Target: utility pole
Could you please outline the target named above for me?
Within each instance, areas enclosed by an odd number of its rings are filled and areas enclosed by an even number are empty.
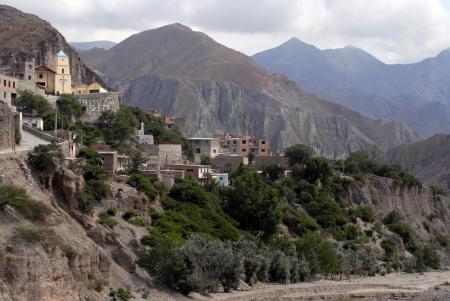
[[[58,110],[57,105],[56,103],[55,112],[55,117],[54,132],[55,139],[57,139],[57,126],[58,120],[57,122],[58,118]]]

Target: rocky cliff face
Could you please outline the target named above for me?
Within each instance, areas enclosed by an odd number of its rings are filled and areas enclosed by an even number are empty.
[[[72,79],[72,84],[90,83],[94,81],[104,84],[103,81],[82,62],[77,52],[69,45],[61,34],[47,22],[36,16],[22,12],[12,7],[4,5],[0,5],[0,42],[0,65],[9,64],[12,60],[21,61],[35,59],[37,64],[49,65],[52,61],[56,53],[63,49],[70,59]]]
[[[429,188],[420,188],[416,186],[411,187],[398,181],[387,178],[374,176],[369,176],[362,184],[354,185],[346,192],[338,197],[343,201],[354,206],[368,206],[372,207],[379,218],[382,218],[392,211],[396,211],[400,213],[420,238],[426,241],[434,237],[435,233],[450,233],[450,196],[434,195]]]
[[[445,189],[450,190],[450,135],[438,134],[427,139],[411,144],[401,145],[392,149],[383,156],[382,160],[391,165],[399,165],[407,171],[416,175],[427,185],[438,185]]]
[[[185,300],[182,296],[171,298],[172,293],[154,286],[151,281],[135,263],[137,248],[141,236],[145,233],[145,229],[133,226],[119,219],[119,223],[112,231],[96,222],[97,211],[90,214],[80,214],[75,194],[80,190],[83,184],[82,178],[65,169],[60,169],[52,182],[52,191],[44,190],[33,178],[23,159],[0,159],[0,172],[4,183],[26,188],[28,194],[51,208],[53,212],[47,222],[33,223],[23,217],[11,207],[6,207],[5,211],[0,212],[0,300],[9,301],[47,301],[60,300],[67,301],[108,300],[109,288],[129,288],[138,301],[143,292],[148,292],[148,299]],[[149,202],[132,188],[120,183],[113,183],[116,189],[121,188],[125,192],[121,197],[107,200],[104,206],[135,208],[138,212],[143,211],[148,212]],[[37,241],[26,240],[17,234],[20,228],[36,229],[44,236]]]

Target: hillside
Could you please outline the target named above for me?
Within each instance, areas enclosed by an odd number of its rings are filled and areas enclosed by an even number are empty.
[[[61,34],[47,22],[34,15],[28,14],[9,6],[4,5],[0,5],[0,42],[0,65],[8,64],[13,58],[19,61],[35,58],[37,64],[48,64],[56,53],[62,50],[69,56],[71,65],[72,83],[75,84],[88,83],[95,81],[102,83],[104,82],[82,62],[77,52],[69,45]]]
[[[427,139],[408,145],[402,145],[394,148],[384,155],[384,161],[390,164],[396,164],[415,174],[422,179],[422,181],[428,184],[439,184],[450,189],[450,135],[438,134]]]
[[[450,57],[448,49],[434,58],[430,58],[416,64],[394,65],[385,64],[363,50],[350,46],[343,48],[321,50],[314,46],[303,42],[295,37],[280,46],[256,54],[252,57],[257,63],[273,72],[281,73],[303,86],[306,90],[362,113],[375,118],[382,118],[401,121],[406,124],[421,136],[427,137],[436,133],[450,133],[450,92],[447,82],[449,75]]]
[[[146,108],[154,108],[161,109],[163,114],[181,115],[187,118],[187,131],[189,135],[210,135],[216,132],[235,132],[265,137],[271,141],[271,148],[278,149],[298,143],[310,144],[321,154],[331,158],[340,158],[359,148],[370,149],[376,146],[383,150],[402,143],[410,143],[417,139],[416,135],[402,124],[370,119],[343,107],[318,98],[306,92],[293,82],[284,77],[271,74],[258,66],[247,56],[221,45],[202,33],[193,31],[189,28],[180,24],[174,24],[133,35],[104,53],[101,60],[90,66],[104,76],[110,85],[122,91],[124,99],[131,104]]]

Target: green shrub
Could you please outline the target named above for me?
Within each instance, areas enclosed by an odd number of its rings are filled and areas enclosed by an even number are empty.
[[[70,261],[74,260],[78,254],[78,250],[75,247],[71,246],[67,246],[64,251],[66,256],[69,260]]]
[[[391,211],[387,216],[383,218],[382,222],[386,225],[393,224],[403,219],[403,217],[396,211]]]
[[[120,288],[118,288],[117,291],[112,290],[109,295],[112,299],[114,301],[118,300],[123,301],[128,301],[134,297],[128,289]]]
[[[390,224],[388,225],[388,229],[393,232],[398,234],[401,237],[406,249],[411,252],[414,252],[417,248],[417,246],[414,237],[414,233],[410,226],[406,223],[403,221],[397,221],[396,223]]]
[[[338,203],[331,199],[325,196],[321,196],[306,204],[304,206],[307,211],[311,216],[315,218],[318,224],[325,228],[330,228],[336,226],[344,225],[347,221],[347,220],[341,208]]]
[[[39,145],[34,148],[33,151],[28,154],[28,158],[27,160],[32,169],[43,179],[50,177],[54,172],[59,164],[63,164],[64,156],[60,148],[56,143],[45,145]]]
[[[111,207],[107,209],[106,213],[110,216],[115,216],[117,212],[117,208],[115,207]]]
[[[161,192],[152,180],[148,177],[142,174],[138,173],[135,173],[131,174],[127,182],[130,185],[134,187],[139,191],[143,192],[151,201],[155,200],[156,198],[160,193]]]
[[[312,219],[304,213],[300,212],[294,207],[291,205],[289,205],[284,208],[282,222],[287,226],[289,230],[297,235],[301,236],[309,232],[318,230],[318,226],[313,219]]]
[[[349,210],[349,215],[354,222],[356,221],[356,218],[360,218],[362,220],[366,222],[373,222],[375,219],[375,214],[372,208],[367,206],[362,206],[364,207],[353,208]]]
[[[134,217],[129,220],[130,225],[131,224],[132,224],[136,226],[145,227],[147,224],[142,218],[138,217]]]
[[[392,258],[395,254],[396,250],[396,246],[394,242],[392,240],[388,239],[383,239],[380,244],[384,251],[385,251],[387,259],[388,258]]]
[[[100,213],[99,214],[100,224],[102,224],[112,229],[118,224],[117,220],[114,219],[110,217],[110,215],[106,212],[102,212]]]
[[[424,271],[427,267],[436,270],[440,268],[440,258],[435,248],[430,245],[426,245],[424,246],[417,249],[417,250],[414,254],[416,258],[417,262],[416,263],[416,269],[419,271]]]
[[[18,237],[30,243],[37,243],[45,241],[47,238],[46,234],[44,233],[42,229],[35,228],[19,227],[17,228],[16,229],[16,233]]]
[[[108,197],[112,197],[112,191],[110,185],[103,180],[98,180],[92,179],[88,181],[87,180],[85,188],[85,192],[90,195],[98,202]]]
[[[136,212],[133,210],[130,209],[126,211],[122,216],[123,219],[127,221],[131,219],[132,218],[137,216]]]
[[[44,221],[48,215],[52,214],[52,210],[47,206],[40,202],[34,200],[28,195],[24,189],[16,187],[12,185],[0,185],[0,207],[4,207],[7,204],[14,208],[22,215],[26,218],[35,221]]]

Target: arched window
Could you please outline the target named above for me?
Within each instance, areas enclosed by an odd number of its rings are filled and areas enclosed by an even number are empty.
[[[64,68],[62,68],[62,74],[64,74]]]

